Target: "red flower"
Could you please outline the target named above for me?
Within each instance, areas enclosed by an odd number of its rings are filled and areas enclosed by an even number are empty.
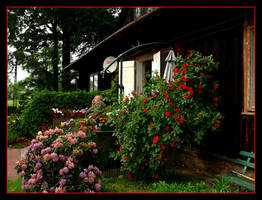
[[[168,110],[165,114],[168,118],[171,114]]]
[[[173,71],[175,72],[179,72],[179,68],[174,68]]]
[[[158,156],[158,160],[161,161],[162,159],[162,158]]]
[[[143,112],[146,112],[148,110],[145,108],[144,107]]]
[[[147,99],[145,99],[144,98],[143,103],[146,103],[147,101]]]
[[[167,94],[166,90],[163,94],[163,95],[167,95]]]
[[[166,95],[165,99],[168,99],[169,97],[170,96]]]
[[[175,89],[174,88],[172,85],[170,88],[171,91]]]
[[[199,90],[198,93],[201,94],[203,93],[202,90]]]
[[[214,84],[214,89],[216,90],[217,89],[219,85],[218,84]]]
[[[124,160],[127,160],[127,156],[126,157],[125,155]]]
[[[174,103],[168,103],[169,106],[172,107],[174,106]]]
[[[166,158],[164,158],[164,162],[167,162],[168,159]]]
[[[214,103],[214,106],[217,107],[220,105],[218,103]]]
[[[187,95],[188,94],[184,95],[184,98],[188,99],[190,97]]]
[[[183,124],[184,122],[184,118],[182,116],[180,119],[180,123]]]
[[[154,176],[155,179],[158,179],[159,177],[158,173],[157,175],[156,173]]]
[[[154,94],[156,95],[160,92],[157,91],[155,91]]]
[[[161,79],[157,78],[156,81],[159,81]]]
[[[202,116],[199,114],[198,117],[199,118]]]
[[[176,113],[179,113],[180,111],[179,107],[178,109],[177,107],[175,110]]]
[[[151,122],[150,126],[153,127],[155,125]]]
[[[171,130],[170,129],[167,125],[164,130],[167,131]]]
[[[202,72],[201,71],[200,76],[204,76],[204,73]]]
[[[190,78],[183,78],[184,83],[185,82],[189,82],[190,80]]]
[[[174,142],[170,142],[170,146],[173,148],[175,146]]]
[[[217,102],[219,98],[218,97],[214,97],[213,100],[215,102]]]
[[[161,145],[161,149],[164,150],[165,150],[165,146],[163,145]]]
[[[132,174],[130,173],[128,173],[128,178],[132,178]]]
[[[201,89],[202,88],[202,84],[198,84],[198,88]]]
[[[124,110],[120,113],[124,114],[126,111]]]
[[[158,141],[159,140],[159,136],[156,136],[153,141],[154,144],[155,142],[155,145]]]

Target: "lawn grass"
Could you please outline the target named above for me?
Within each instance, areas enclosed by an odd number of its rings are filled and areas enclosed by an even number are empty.
[[[124,178],[110,177],[112,178],[103,178],[102,183],[102,187],[100,192],[117,193],[176,193],[192,193],[190,192],[196,193],[200,192],[207,193],[235,193],[240,192],[238,188],[223,180],[216,179],[214,182],[210,183],[204,181],[194,182],[190,181],[186,183],[177,181],[173,181],[172,183],[168,183],[165,181],[159,181],[153,182],[145,181],[141,181]],[[8,180],[8,192],[25,192],[21,188],[22,184],[21,181],[21,177],[19,177],[15,180]]]
[[[171,193],[200,193],[198,192],[207,193],[235,193],[239,192],[239,188],[231,184],[230,182],[226,182],[225,180],[215,179],[212,182],[208,181],[198,180],[200,181],[192,181],[188,180],[187,182],[183,181],[170,181],[161,180],[153,182],[132,180],[132,179],[112,177],[113,178],[103,178],[102,184],[102,188],[101,192],[124,193],[128,192],[129,193]]]
[[[101,193],[200,193],[198,192],[207,193],[229,193],[248,192],[244,189],[239,190],[239,187],[225,180],[216,178],[212,179],[206,180],[172,179],[164,180],[164,179],[152,181],[146,180],[140,180],[130,179],[124,176],[120,178],[118,177],[103,177],[102,182]],[[8,192],[25,192],[21,188],[22,184],[21,181],[21,177],[19,177],[15,180],[8,180]]]
[[[20,176],[18,176],[18,178],[14,180],[12,179],[8,179],[8,191],[9,193],[14,192],[24,192],[21,188],[22,184],[22,180]]]

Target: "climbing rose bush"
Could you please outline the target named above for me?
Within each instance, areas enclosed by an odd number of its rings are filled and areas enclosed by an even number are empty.
[[[39,131],[35,139],[31,140],[31,145],[27,147],[27,151],[22,159],[16,163],[15,169],[23,177],[22,184],[22,189],[26,191],[37,192],[93,192],[100,191],[101,187],[101,178],[102,172],[97,167],[92,164],[98,151],[96,143],[92,142],[85,132],[83,130],[79,130],[73,133],[64,131],[65,130],[57,128],[55,129],[50,129],[44,132]]]
[[[219,110],[221,100],[218,93],[219,85],[218,81],[213,78],[218,68],[218,64],[213,60],[212,56],[204,56],[200,53],[195,51],[190,51],[187,57],[177,56],[173,70],[174,81],[168,82],[158,76],[153,77],[145,84],[143,94],[137,94],[133,92],[131,97],[124,98],[118,110],[113,113],[111,118],[108,122],[116,129],[113,135],[117,138],[117,145],[119,145],[119,151],[113,153],[112,155],[115,159],[119,158],[121,162],[121,169],[128,173],[128,177],[146,177],[159,178],[165,167],[168,162],[167,153],[172,149],[177,149],[189,144],[201,144],[201,142],[206,135],[216,131],[221,127],[223,116]]]

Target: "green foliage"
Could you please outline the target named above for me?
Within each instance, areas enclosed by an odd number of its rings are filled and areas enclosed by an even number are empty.
[[[107,90],[102,91],[102,93],[101,93],[103,96],[103,100],[106,104],[107,105],[114,105],[118,103],[118,88],[116,83],[118,82],[118,72],[116,72],[116,74],[111,83],[111,88]]]
[[[8,115],[10,115],[17,112],[18,109],[17,106],[8,106]]]
[[[130,177],[134,176],[139,177],[153,177],[157,179],[164,170],[167,163],[167,152],[173,148],[177,149],[190,144],[200,144],[205,136],[219,130],[223,117],[218,108],[220,100],[218,93],[218,82],[214,79],[214,75],[218,68],[218,65],[211,56],[203,56],[198,52],[191,52],[186,58],[179,56],[176,59],[174,71],[174,81],[166,83],[163,79],[157,76],[152,78],[146,83],[143,94],[139,95],[134,92],[132,93],[133,97],[124,99],[116,110],[112,115],[111,120],[107,121],[115,128],[114,136],[117,137],[117,144],[120,150],[111,155],[116,159],[119,158],[121,162],[121,170],[128,172]]]
[[[9,118],[8,119],[8,144],[12,144],[12,143],[16,142],[16,139],[21,137],[22,135],[21,124],[20,126],[21,122],[21,118],[20,115],[16,114],[11,114]]]
[[[21,128],[23,136],[30,136],[30,138],[34,137],[36,132],[39,130],[42,123],[50,120],[50,110],[53,108],[64,109],[68,108],[72,110],[75,109],[79,109],[89,107],[94,96],[100,92],[98,91],[92,92],[88,92],[79,90],[71,92],[59,92],[43,90],[45,91],[35,92],[32,100],[27,104],[26,104],[25,108],[22,112],[21,119]]]
[[[194,184],[190,182],[185,183],[187,184],[177,183],[173,183],[169,184],[164,181],[160,181],[156,183],[154,183],[152,184],[153,188],[152,192],[207,192],[207,184],[203,181],[199,182]]]

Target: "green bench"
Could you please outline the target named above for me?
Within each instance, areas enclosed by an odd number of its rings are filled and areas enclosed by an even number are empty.
[[[219,177],[223,177],[230,180],[234,183],[240,186],[240,187],[244,187],[251,191],[254,191],[254,178],[252,178],[246,175],[246,172],[248,167],[254,169],[254,162],[250,162],[253,160],[254,160],[254,153],[252,152],[240,151],[240,157],[243,157],[243,159],[237,158],[234,162],[243,166],[243,168],[242,172],[239,172],[235,170],[232,170],[229,174],[223,175],[219,175]]]

